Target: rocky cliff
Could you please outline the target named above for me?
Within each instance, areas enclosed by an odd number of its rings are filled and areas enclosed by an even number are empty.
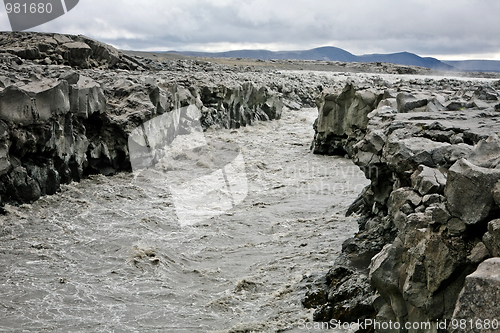
[[[212,126],[235,128],[248,125],[257,120],[280,119],[283,101],[280,93],[250,82],[240,83],[235,80],[203,81],[184,76],[183,80],[173,80],[169,73],[146,69],[148,61],[144,60],[142,64],[109,46],[82,36],[69,36],[53,34],[13,33],[2,33],[0,37],[0,44],[4,53],[0,53],[0,190],[1,204],[31,202],[46,194],[54,194],[62,183],[67,183],[93,173],[112,174],[122,170],[131,171],[128,137],[134,128],[155,117],[189,105],[195,105],[201,112],[201,125],[205,128]],[[192,119],[179,119],[180,123]]]
[[[500,82],[474,82],[448,79],[406,82],[364,85],[348,84],[341,90],[324,92],[318,102],[319,115],[316,123],[315,152],[325,154],[348,154],[372,182],[349,209],[348,214],[359,213],[359,233],[343,243],[342,255],[328,274],[321,288],[312,287],[305,300],[310,302],[319,292],[326,295],[322,302],[316,302],[315,320],[324,321],[335,319],[345,322],[365,319],[402,323],[399,332],[413,332],[404,328],[405,323],[432,322],[432,329],[412,331],[441,332],[438,322],[473,318],[481,321],[499,319],[499,308],[484,310],[491,304],[498,302],[497,285],[498,263],[484,260],[499,255],[498,219],[500,215],[500,140],[497,135],[500,131]],[[495,273],[490,276],[483,273],[487,270]],[[481,264],[481,269],[468,277]],[[473,290],[481,287],[480,295]],[[477,304],[471,307],[471,298]]]

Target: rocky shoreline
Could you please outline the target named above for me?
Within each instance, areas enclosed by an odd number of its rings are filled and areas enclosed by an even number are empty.
[[[262,85],[223,78],[214,81],[200,80],[187,75],[179,75],[173,78],[168,71],[146,70],[147,65],[141,63],[109,46],[81,36],[68,36],[53,34],[3,33],[0,42],[5,53],[0,54],[0,188],[1,204],[32,202],[43,195],[56,193],[62,183],[68,183],[94,173],[109,175],[121,171],[131,171],[128,137],[134,128],[155,117],[189,105],[195,105],[201,112],[201,127],[219,126],[225,128],[235,128],[248,125],[257,120],[280,119],[283,101],[280,93],[273,91]],[[184,115],[171,129],[178,131],[190,121],[189,115]],[[204,72],[199,67],[186,72]]]
[[[360,319],[370,319],[382,322],[400,322],[402,328],[397,332],[413,332],[404,328],[405,323],[431,322],[432,328],[417,332],[464,331],[450,327],[444,331],[436,324],[440,321],[456,322],[473,318],[482,322],[499,318],[498,308],[486,305],[498,302],[496,288],[498,280],[496,261],[485,260],[499,255],[498,220],[500,216],[500,138],[500,82],[468,82],[442,78],[438,80],[415,81],[410,83],[359,85],[350,82],[342,90],[324,92],[318,102],[319,116],[315,124],[316,133],[314,151],[321,154],[347,154],[365,173],[371,183],[349,209],[348,214],[359,213],[360,232],[344,242],[341,256],[324,280],[312,285],[305,302],[316,308],[315,320],[324,321],[334,319],[352,323]],[[482,331],[492,332],[497,330],[490,328]],[[480,331],[474,328],[466,332]],[[490,270],[490,274],[479,273]]]

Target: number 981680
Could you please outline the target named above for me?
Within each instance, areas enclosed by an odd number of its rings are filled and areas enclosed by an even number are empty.
[[[53,7],[51,3],[46,3],[40,2],[38,3],[6,3],[5,6],[7,14],[48,14],[52,13]]]

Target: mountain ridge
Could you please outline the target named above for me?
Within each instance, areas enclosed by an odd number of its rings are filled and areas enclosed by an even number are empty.
[[[323,46],[307,50],[283,51],[255,50],[239,50],[220,52],[169,51],[165,52],[188,56],[224,58],[245,58],[265,60],[318,60],[329,61],[352,62],[382,62],[403,65],[426,67],[434,70],[443,71],[467,71],[490,72],[500,72],[500,61],[488,60],[445,61],[430,57],[422,57],[416,54],[405,51],[396,53],[355,55],[343,49],[332,46]]]
[[[208,57],[245,58],[267,60],[315,60],[349,62],[383,62],[406,65],[425,67],[437,70],[457,70],[453,66],[442,62],[437,59],[428,57],[424,58],[409,52],[403,52],[388,54],[370,54],[358,56],[338,47],[330,46],[324,46],[300,51],[280,51],[258,50],[239,50],[220,52],[204,52],[182,51],[168,51],[168,53],[173,53],[187,56]]]

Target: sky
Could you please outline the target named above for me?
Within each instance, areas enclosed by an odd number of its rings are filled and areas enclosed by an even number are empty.
[[[425,56],[431,56],[444,60],[487,59],[500,60],[500,0],[290,0],[84,0],[80,0],[76,7],[63,16],[29,30],[33,31],[81,34],[108,43],[120,49],[154,51],[205,51],[214,52],[240,49],[303,50],[323,46],[337,46],[357,55],[373,53],[392,53],[406,51]],[[0,30],[5,31],[11,30],[5,8],[0,8]]]

